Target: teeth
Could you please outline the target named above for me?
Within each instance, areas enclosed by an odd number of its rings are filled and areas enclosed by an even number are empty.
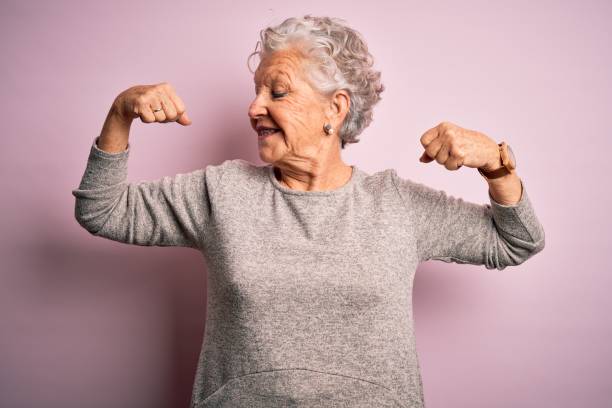
[[[277,129],[266,129],[259,132],[259,134],[263,136],[266,135],[271,134],[277,132]]]

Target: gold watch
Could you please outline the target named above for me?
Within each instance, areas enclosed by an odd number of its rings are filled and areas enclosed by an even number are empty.
[[[506,175],[511,173],[516,167],[516,160],[513,152],[510,146],[505,142],[498,143],[502,166],[498,169],[491,171],[485,171],[478,167],[478,170],[481,175],[487,179],[495,179]]]

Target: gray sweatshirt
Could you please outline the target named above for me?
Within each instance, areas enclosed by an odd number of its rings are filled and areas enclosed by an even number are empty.
[[[544,248],[545,237],[522,180],[523,192],[517,205],[500,205],[489,195],[490,205],[471,203],[400,176],[391,168],[370,175],[353,165],[352,177],[345,185],[330,191],[296,191],[279,184],[272,165],[258,166],[242,159],[227,160],[219,164],[153,181],[127,182],[127,167],[130,145],[124,152],[110,153],[99,149],[94,138],[81,184],[71,193],[76,197],[75,214],[78,223],[93,235],[129,244],[152,246],[183,246],[201,250],[208,269],[205,335],[194,380],[191,407],[424,407],[423,389],[414,334],[412,308],[412,284],[418,263],[428,260],[483,265],[488,269],[499,269],[520,264]]]

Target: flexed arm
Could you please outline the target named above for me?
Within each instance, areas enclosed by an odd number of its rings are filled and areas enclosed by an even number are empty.
[[[211,211],[210,200],[211,186],[215,186],[218,180],[216,165],[188,173],[165,177],[156,181],[127,182],[127,165],[130,149],[128,138],[131,121],[138,116],[144,123],[176,121],[184,126],[191,123],[185,112],[184,106],[171,87],[165,84],[132,87],[117,97],[108,113],[101,135],[94,140],[90,150],[86,168],[78,188],[71,191],[75,198],[75,216],[80,225],[94,235],[129,244],[153,246],[184,246],[196,248],[200,246]]]
[[[513,171],[511,174],[489,182],[489,204],[476,204],[447,194],[443,191],[395,175],[395,181],[414,227],[420,260],[436,259],[448,262],[481,264],[490,269],[503,269],[507,266],[518,265],[543,249],[545,244],[544,230],[536,215],[523,182]],[[420,161],[427,163],[435,160],[450,170],[456,170],[463,165],[490,170],[496,168],[495,158],[499,153],[499,145],[482,133],[460,128],[446,121],[422,135],[421,141],[425,149]]]

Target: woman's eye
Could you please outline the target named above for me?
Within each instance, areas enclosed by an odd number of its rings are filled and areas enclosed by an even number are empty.
[[[272,97],[276,99],[277,98],[279,98],[284,96],[288,93],[284,92],[276,93],[278,92],[272,92]]]

